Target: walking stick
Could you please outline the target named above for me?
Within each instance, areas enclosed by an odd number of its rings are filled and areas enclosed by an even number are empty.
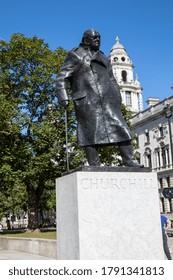
[[[66,141],[66,157],[67,167],[67,171],[69,171],[69,160],[68,145],[68,132],[67,127],[68,129],[67,124],[67,109],[65,106],[65,127]]]

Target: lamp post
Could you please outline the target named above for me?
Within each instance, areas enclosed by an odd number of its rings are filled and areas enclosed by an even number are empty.
[[[168,121],[169,134],[170,140],[170,145],[171,159],[171,163],[173,167],[173,148],[172,137],[172,133],[171,124],[170,120],[172,116],[172,109],[170,105],[171,104],[166,104],[165,109],[164,107],[165,111],[165,115]]]

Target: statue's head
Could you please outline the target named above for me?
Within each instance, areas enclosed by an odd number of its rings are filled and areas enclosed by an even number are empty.
[[[92,48],[90,49],[97,50],[98,50],[100,46],[100,36],[99,32],[98,32],[93,29],[89,29],[85,31],[82,38],[82,43],[83,43],[90,46]]]

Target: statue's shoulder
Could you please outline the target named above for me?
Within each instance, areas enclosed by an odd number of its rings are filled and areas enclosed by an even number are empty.
[[[65,62],[69,63],[69,61],[76,63],[77,63],[82,60],[85,55],[85,53],[83,49],[83,47],[82,49],[79,45],[78,47],[76,47],[70,50],[67,55],[65,61]]]
[[[79,47],[75,47],[70,51],[72,52],[76,52],[77,51]]]
[[[85,49],[80,46],[77,47],[72,49],[70,52],[81,58],[85,55],[86,51],[84,50]]]
[[[104,54],[105,53],[100,50],[99,51],[100,55],[107,59],[107,56]]]
[[[67,53],[66,60],[66,61],[73,60],[79,59],[78,58],[78,48],[80,47],[77,47],[72,49]]]

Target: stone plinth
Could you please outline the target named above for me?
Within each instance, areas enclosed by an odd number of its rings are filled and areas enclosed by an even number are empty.
[[[105,260],[155,260],[164,259],[162,241],[160,220],[159,201],[157,183],[157,177],[155,173],[147,172],[90,172],[79,171],[67,175],[57,179],[56,183],[57,201],[57,227],[58,231],[57,238],[57,258],[63,260]]]

